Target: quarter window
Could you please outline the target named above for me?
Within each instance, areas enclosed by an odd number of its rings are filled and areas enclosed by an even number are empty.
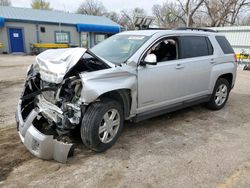
[[[233,54],[234,52],[234,51],[227,39],[223,36],[217,36],[215,37],[220,46],[224,53],[225,54]]]
[[[56,43],[68,43],[66,44],[70,43],[69,36],[69,32],[56,32],[55,35],[55,39]]]
[[[213,49],[211,44],[208,38],[203,36],[184,36],[182,37],[181,38],[181,58],[188,58],[204,56],[212,55],[213,53]]]

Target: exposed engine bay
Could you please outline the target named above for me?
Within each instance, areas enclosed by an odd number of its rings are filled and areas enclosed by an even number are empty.
[[[27,73],[27,78],[25,84],[24,90],[19,103],[20,107],[20,114],[17,113],[17,118],[19,133],[26,147],[34,154],[36,154],[37,147],[40,147],[41,143],[39,143],[39,136],[36,138],[26,138],[28,130],[30,127],[34,126],[32,129],[37,129],[47,140],[46,136],[50,136],[57,142],[65,143],[68,149],[60,149],[65,145],[58,146],[60,155],[65,155],[58,158],[55,157],[56,154],[46,154],[37,154],[38,157],[50,159],[54,155],[54,159],[61,162],[66,162],[67,157],[73,155],[74,146],[71,134],[80,126],[82,116],[87,107],[81,100],[82,82],[79,74],[85,72],[91,72],[109,68],[109,66],[101,61],[98,57],[94,57],[90,52],[86,52],[78,61],[73,64],[72,63],[67,67],[67,71],[65,71],[61,82],[55,82],[48,80],[48,74],[54,74],[41,67],[38,67],[37,63],[32,65]],[[65,60],[71,57],[67,56]]]

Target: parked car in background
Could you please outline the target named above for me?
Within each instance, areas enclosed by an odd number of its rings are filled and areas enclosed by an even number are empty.
[[[234,86],[236,75],[236,62],[233,49],[225,37],[221,34],[209,30],[184,28],[172,30],[147,30],[122,32],[107,39],[91,49],[77,48],[48,50],[37,56],[36,60],[29,68],[23,92],[18,105],[16,116],[20,137],[27,149],[36,156],[45,159],[54,159],[64,163],[73,150],[73,143],[71,142],[72,132],[79,131],[83,142],[88,148],[98,152],[103,152],[112,146],[121,134],[125,119],[136,122],[193,105],[205,102],[211,110],[220,110],[226,104],[230,91]]]

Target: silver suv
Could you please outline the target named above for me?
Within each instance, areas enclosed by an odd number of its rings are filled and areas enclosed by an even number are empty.
[[[29,151],[38,157],[45,159],[54,159],[60,162],[65,162],[68,156],[73,154],[75,133],[80,133],[83,143],[89,148],[98,152],[105,151],[115,143],[122,131],[124,120],[139,121],[176,110],[200,103],[206,103],[211,110],[218,110],[223,108],[227,101],[230,91],[234,86],[236,75],[236,63],[233,50],[229,43],[223,35],[216,32],[198,29],[199,30],[174,29],[176,30],[148,30],[123,32],[111,37],[89,50],[82,48],[60,49],[47,50],[36,57],[36,61],[32,64],[28,70],[24,89],[19,102],[16,115],[18,130],[22,141]]]

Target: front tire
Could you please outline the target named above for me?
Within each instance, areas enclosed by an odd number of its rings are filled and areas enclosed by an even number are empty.
[[[225,79],[223,78],[219,78],[216,83],[214,89],[213,93],[208,103],[207,104],[208,108],[214,110],[218,110],[222,109],[225,105],[228,99],[229,94],[231,89],[230,86],[229,82]]]
[[[122,108],[120,104],[116,101],[111,99],[105,99],[98,102],[96,102],[90,105],[84,116],[82,120],[81,131],[81,137],[84,144],[89,148],[97,152],[103,152],[110,148],[117,140],[120,135],[123,128],[124,121],[124,117]]]

